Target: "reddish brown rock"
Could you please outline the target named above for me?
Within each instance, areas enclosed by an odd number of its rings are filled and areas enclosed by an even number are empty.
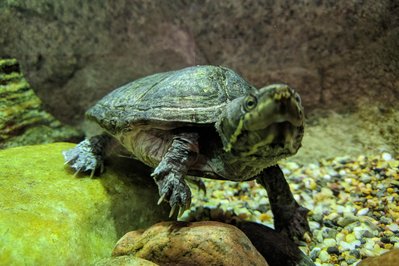
[[[255,248],[244,233],[234,226],[222,223],[210,221],[202,222],[187,223],[183,222],[165,222],[159,223],[143,231],[135,231],[127,233],[117,244],[113,252],[113,256],[131,255],[145,259],[161,265],[250,265],[268,265],[266,261]]]
[[[399,249],[394,249],[380,256],[367,258],[359,263],[358,266],[395,266],[399,265]]]
[[[156,264],[147,260],[140,258],[132,256],[117,256],[119,257],[115,257],[103,260],[96,263],[95,266],[156,266],[159,264]]]

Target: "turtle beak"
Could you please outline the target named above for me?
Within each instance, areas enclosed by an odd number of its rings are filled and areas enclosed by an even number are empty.
[[[244,122],[244,128],[250,131],[259,130],[266,128],[273,124],[277,123],[288,122],[294,126],[298,127],[303,125],[304,118],[303,109],[299,95],[292,89],[288,86],[283,84],[274,84],[269,86],[261,88],[256,95],[258,103],[256,107],[245,115]]]

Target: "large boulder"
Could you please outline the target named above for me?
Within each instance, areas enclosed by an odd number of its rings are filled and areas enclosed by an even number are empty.
[[[180,68],[196,64],[219,64],[229,66],[258,87],[273,82],[288,82],[300,90],[306,110],[318,107],[339,109],[345,106],[372,103],[381,103],[385,105],[398,101],[399,73],[399,6],[395,0],[335,1],[288,1],[284,0],[264,1],[239,0],[235,1],[162,1],[138,0],[90,1],[14,0],[0,2],[0,55],[14,56],[20,60],[29,80],[50,111],[64,122],[75,123],[80,122],[87,107],[114,88],[136,78],[156,72]]]
[[[358,266],[377,266],[381,265],[388,266],[395,266],[399,265],[399,249],[392,249],[392,250],[385,253],[379,256],[366,258],[359,263]]]
[[[124,256],[128,255],[148,260],[161,265],[197,265],[201,266],[212,265],[246,265],[267,266],[268,264],[262,256],[256,249],[246,235],[236,227],[232,225],[211,221],[189,223],[183,222],[165,222],[156,224],[145,230],[134,231],[126,234],[118,242],[113,252],[113,256]]]
[[[157,207],[158,194],[156,185],[145,171],[132,167],[131,160],[126,161],[116,160],[111,163],[101,177],[92,179],[82,174],[75,177],[68,167],[64,166],[62,151],[71,148],[74,144],[64,143],[50,144],[12,148],[0,151],[0,185],[1,189],[0,198],[0,265],[90,265],[99,259],[109,257],[113,247],[118,239],[128,231],[149,226],[157,222],[167,219],[169,211],[167,204]]]

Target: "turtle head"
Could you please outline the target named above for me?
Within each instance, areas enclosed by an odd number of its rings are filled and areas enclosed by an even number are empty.
[[[225,151],[243,156],[268,157],[285,157],[296,153],[300,146],[303,134],[303,129],[304,115],[300,97],[295,91],[288,86],[283,84],[274,84],[262,88],[248,95],[236,99],[228,103],[217,127],[223,143],[223,147]]]

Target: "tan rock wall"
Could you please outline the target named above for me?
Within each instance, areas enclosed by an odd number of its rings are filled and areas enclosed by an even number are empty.
[[[227,1],[198,0],[194,1],[153,1],[147,0],[83,1],[17,0],[1,2],[0,10],[0,56],[8,55],[19,59],[28,78],[51,112],[64,122],[74,123],[81,120],[85,109],[110,90],[135,78],[156,72],[180,68],[195,64],[219,64],[231,67],[258,87],[273,82],[287,82],[300,91],[307,111],[319,107],[338,110],[355,106],[360,101],[387,104],[399,102],[399,3],[394,0],[371,1],[284,0],[254,1],[247,0]]]

